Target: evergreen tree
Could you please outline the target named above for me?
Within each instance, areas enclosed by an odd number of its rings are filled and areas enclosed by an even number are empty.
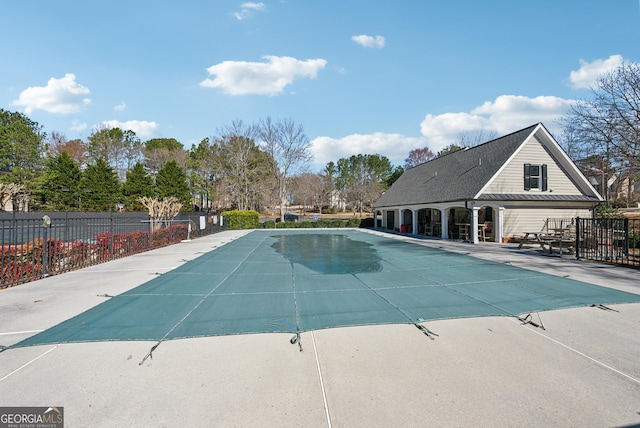
[[[122,190],[123,202],[127,210],[145,210],[145,207],[137,199],[144,196],[149,197],[154,197],[156,192],[153,179],[147,172],[141,162],[137,162],[131,170],[127,171],[126,176],[126,181],[122,186]]]
[[[462,149],[463,147],[460,146],[456,144],[450,144],[437,153],[436,157],[441,157],[448,154]]]
[[[79,188],[80,208],[91,211],[109,211],[114,209],[119,200],[120,192],[120,184],[116,172],[103,158],[98,158],[95,163],[88,165],[82,175]]]
[[[349,158],[342,158],[338,160],[336,182],[338,188],[341,192],[346,201],[353,209],[361,214],[365,211],[369,211],[373,202],[384,192],[395,175],[399,175],[402,168],[398,166],[395,171],[387,157],[376,154],[372,155],[354,155]]]
[[[78,208],[79,188],[81,173],[78,165],[66,151],[62,151],[56,156],[48,159],[45,169],[45,176],[40,193],[43,206],[45,209],[56,210],[68,210]]]
[[[43,127],[23,114],[0,109],[0,171],[4,172],[0,176],[0,181],[7,183],[14,183],[28,187],[32,186],[34,182],[42,173],[46,148],[44,141],[46,134],[42,131]]]
[[[156,179],[156,187],[159,199],[174,196],[183,204],[183,207],[188,209],[191,205],[191,196],[186,174],[178,165],[176,161],[172,160],[166,163],[158,172]]]

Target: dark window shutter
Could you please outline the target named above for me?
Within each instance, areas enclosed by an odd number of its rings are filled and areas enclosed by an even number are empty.
[[[529,190],[531,189],[530,178],[531,180],[530,171],[530,167],[531,165],[527,163],[528,164],[524,164],[524,190]]]
[[[547,180],[547,165],[545,164],[543,164],[541,169],[542,181],[541,185],[542,184],[541,189],[542,191],[546,191],[548,187]]]

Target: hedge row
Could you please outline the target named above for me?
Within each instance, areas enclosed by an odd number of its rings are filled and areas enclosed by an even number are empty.
[[[312,221],[290,222],[276,222],[272,220],[265,221],[262,225],[262,228],[268,229],[291,228],[362,228],[373,227],[373,218],[358,219],[352,218],[354,219],[342,220],[320,220]]]

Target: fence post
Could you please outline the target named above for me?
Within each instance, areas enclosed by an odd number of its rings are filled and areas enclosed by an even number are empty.
[[[576,255],[576,259],[580,259],[580,254],[581,244],[580,246],[581,238],[581,224],[580,219],[578,216],[576,219],[576,223],[575,240],[576,238],[575,244],[576,248],[575,249]]]
[[[42,219],[43,221],[42,225],[43,229],[43,238],[42,261],[42,278],[46,277],[48,274],[48,231],[51,226],[51,220],[49,216],[45,215]]]
[[[109,260],[113,260],[113,245],[114,241],[113,234],[113,212],[110,212],[110,216],[109,235]]]
[[[17,245],[17,230],[16,215],[16,211],[17,210],[13,209],[12,214],[12,223],[9,243],[11,244],[12,243]]]
[[[42,262],[42,277],[46,277],[47,275],[48,265],[47,261],[48,257],[47,250],[48,230],[45,226],[43,233],[43,241]]]
[[[65,216],[64,235],[64,240],[65,242],[69,240],[68,235],[69,220],[68,215],[68,211],[65,211]]]
[[[624,255],[627,259],[629,256],[629,218],[625,217],[623,220],[624,240]]]

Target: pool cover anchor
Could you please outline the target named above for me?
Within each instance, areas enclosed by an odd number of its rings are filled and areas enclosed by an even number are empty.
[[[532,314],[530,313],[528,314],[524,317],[517,317],[520,322],[521,320],[522,324],[521,325],[529,324],[534,326],[535,327],[543,329],[541,330],[546,330],[546,329],[543,323],[540,315],[539,312],[535,312],[538,316],[539,320],[539,324],[533,321],[532,318]]]
[[[414,326],[421,331],[421,332],[432,340],[436,340],[434,336],[438,337],[439,335],[431,331],[424,326],[420,324],[416,323],[414,323]]]
[[[111,295],[104,293],[106,294],[100,294],[96,296],[98,297],[102,297],[109,298],[116,297]]]
[[[153,359],[152,354],[152,352],[163,342],[161,341],[160,341],[154,345],[150,350],[149,352],[142,360],[139,364],[140,367],[148,358],[149,358]]]
[[[293,345],[295,345],[297,343],[299,347],[299,351],[301,352],[303,351],[300,338],[300,332],[298,332],[290,339],[290,343]]]
[[[619,312],[619,311],[612,308],[606,306],[602,304],[592,304],[591,307],[597,308],[602,310],[607,311]]]

